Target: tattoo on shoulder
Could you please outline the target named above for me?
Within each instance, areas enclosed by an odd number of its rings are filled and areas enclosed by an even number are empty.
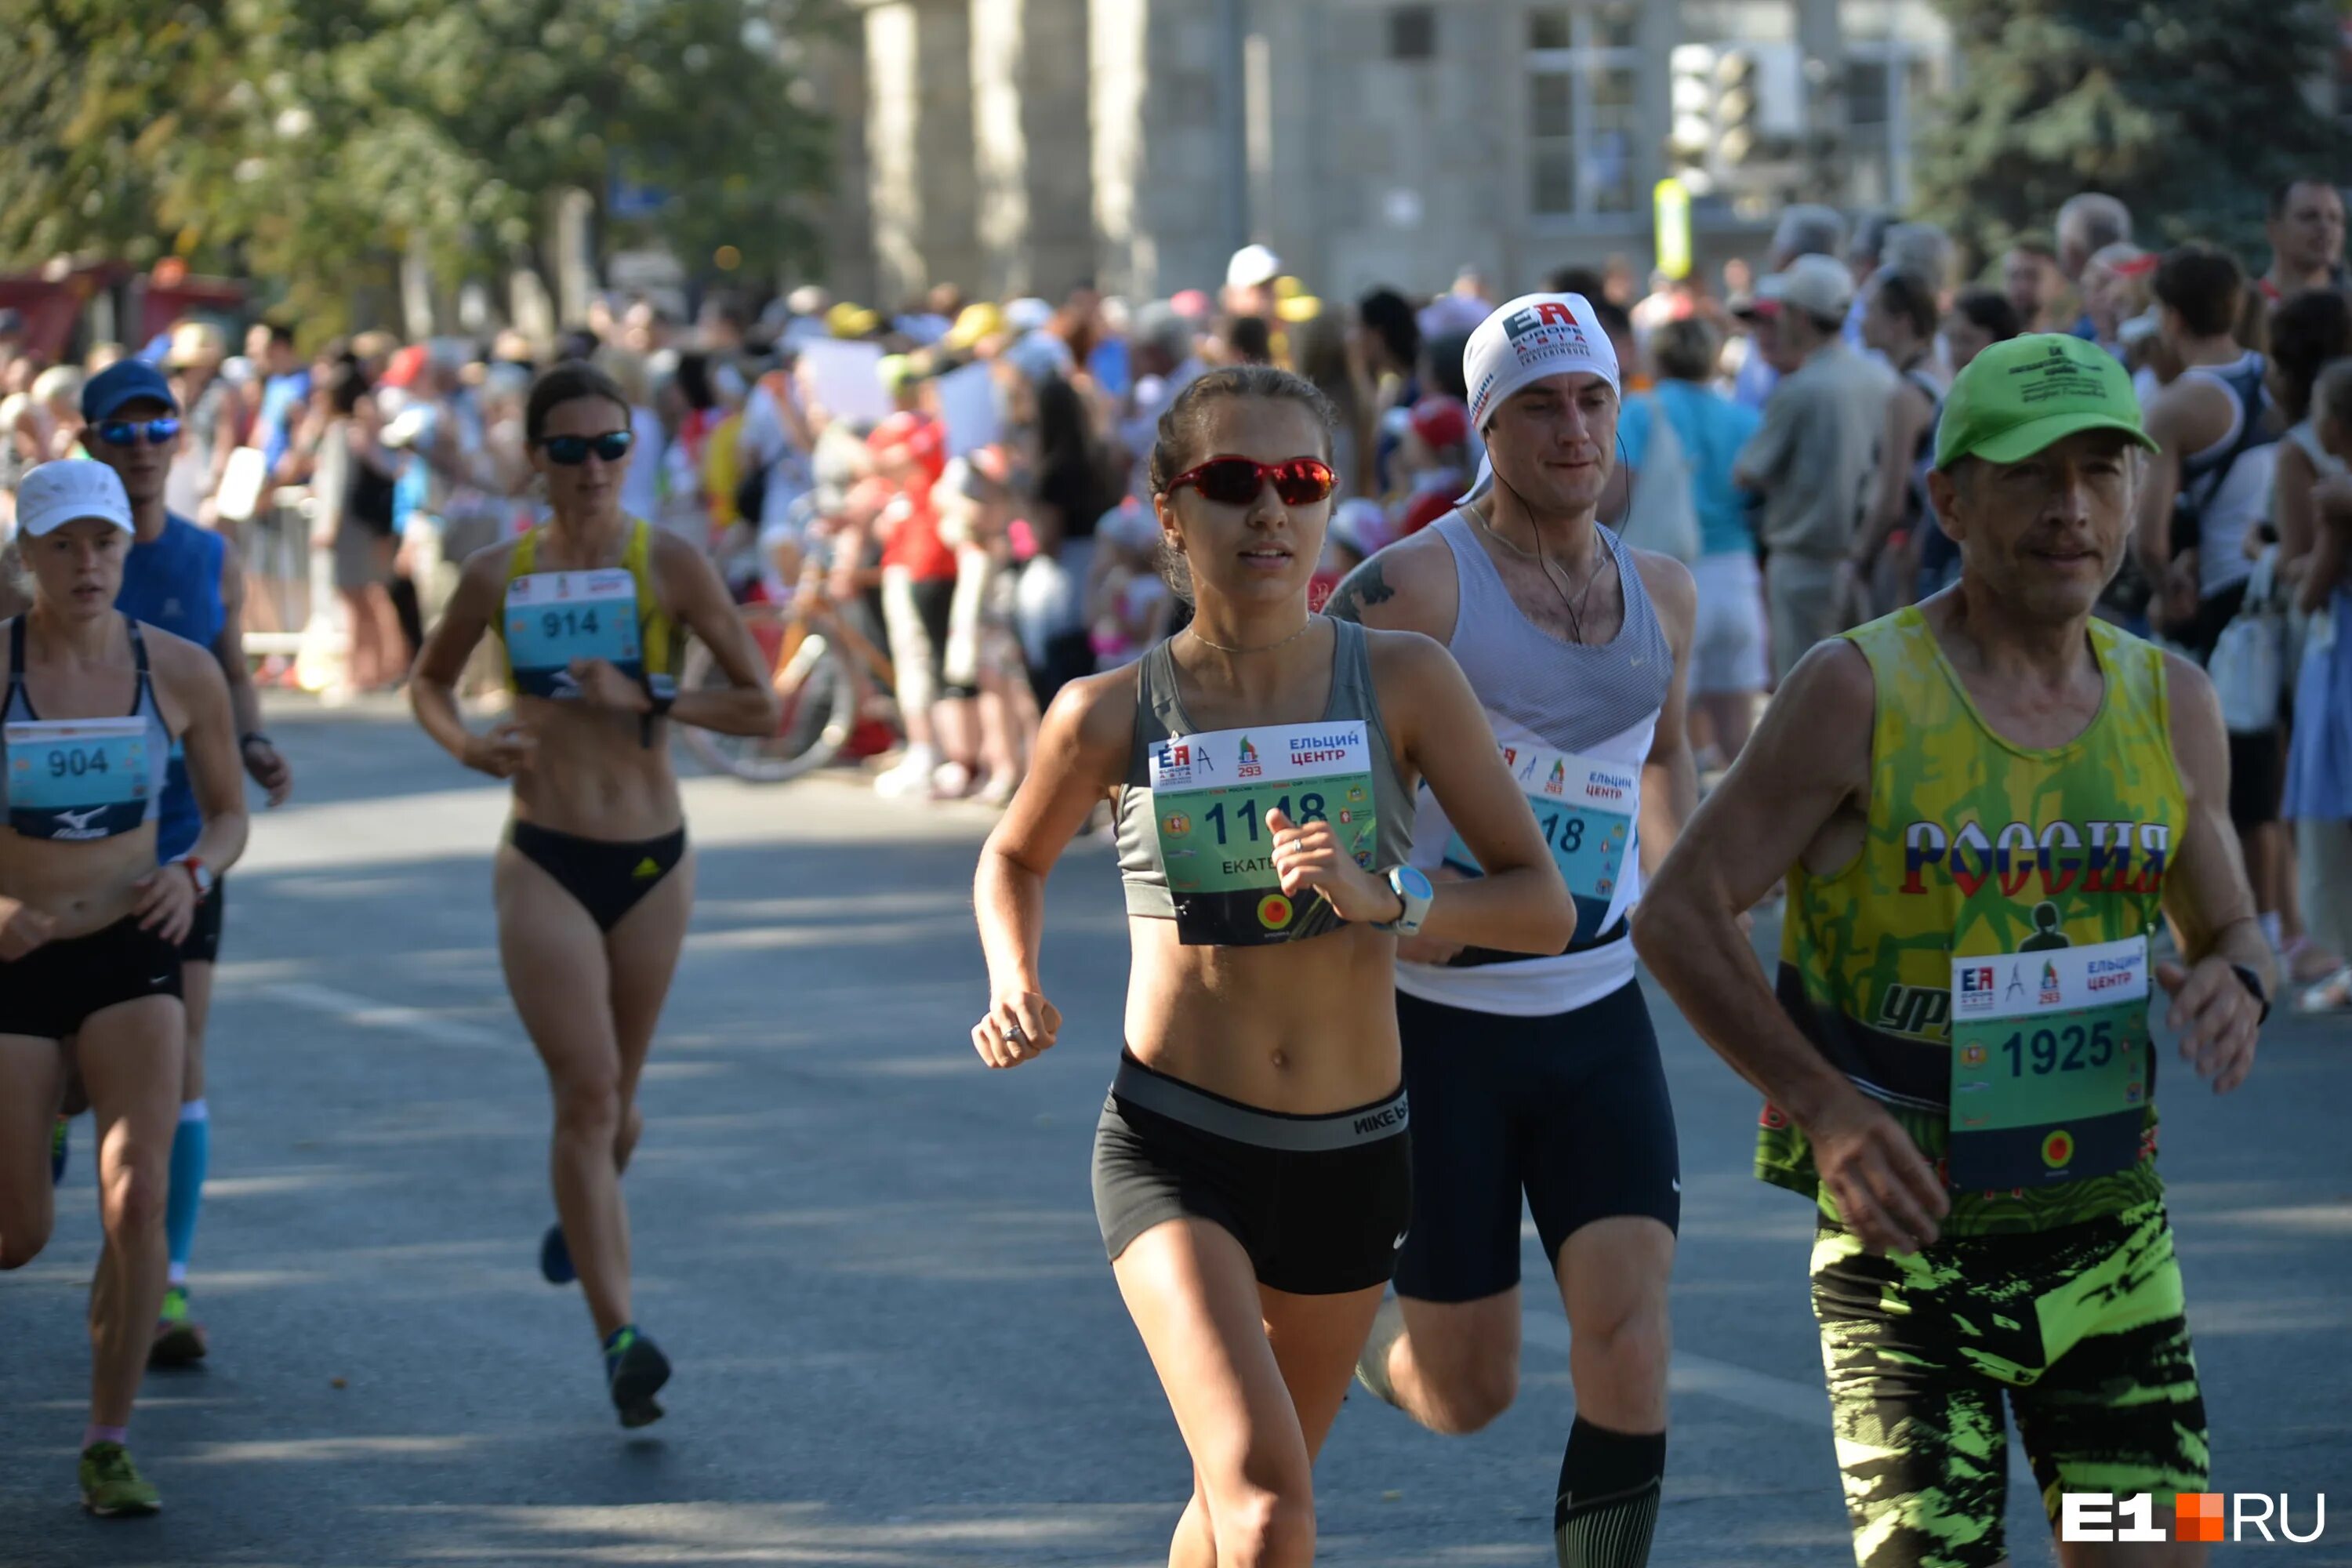
[[[1395,591],[1386,584],[1382,563],[1376,557],[1362,563],[1342,581],[1325,608],[1325,613],[1334,617],[1361,623],[1363,606],[1385,603],[1394,597]]]

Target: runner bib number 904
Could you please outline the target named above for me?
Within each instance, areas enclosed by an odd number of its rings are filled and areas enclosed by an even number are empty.
[[[16,721],[5,725],[10,827],[23,836],[57,840],[95,840],[131,831],[145,819],[150,782],[148,721],[136,716],[111,719]]]
[[[1150,748],[1150,773],[1158,836],[1181,943],[1189,945],[1257,945],[1317,936],[1343,923],[1327,901],[1313,894],[1295,900],[1283,893],[1272,859],[1272,833],[1264,821],[1268,811],[1278,811],[1295,825],[1328,821],[1346,852],[1369,871],[1378,841],[1367,731],[1360,720],[1296,727],[1268,726],[1169,738]]]
[[[2155,1067],[2147,1022],[2149,973],[2146,936],[2083,947],[2063,946],[2063,938],[2011,954],[1956,958],[1953,962],[1949,1175],[1954,1186],[1974,1190],[2013,1189],[2110,1174],[2137,1162]]]
[[[504,612],[508,654],[518,690],[536,696],[562,699],[577,697],[578,689],[567,668],[575,659],[605,659],[629,679],[641,681],[644,675],[635,577],[625,569],[531,574],[516,578],[508,587]]]

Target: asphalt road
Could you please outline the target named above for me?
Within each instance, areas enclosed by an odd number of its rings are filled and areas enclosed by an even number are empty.
[[[666,1422],[635,1436],[613,1423],[584,1310],[536,1275],[536,1239],[549,1218],[544,1080],[501,992],[487,883],[504,795],[446,761],[391,711],[332,715],[290,707],[272,722],[299,773],[299,803],[257,821],[252,853],[234,875],[211,1064],[215,1161],[193,1278],[215,1352],[201,1371],[150,1378],[132,1444],[168,1506],[160,1519],[101,1525],[80,1515],[72,1481],[88,1364],[79,1309],[98,1233],[85,1121],[49,1252],[0,1287],[0,1564],[323,1564],[420,1568],[487,1563],[1157,1565],[1188,1482],[1184,1454],[1103,1260],[1087,1196],[1087,1147],[1117,1047],[1125,946],[1114,868],[1099,844],[1075,849],[1053,884],[1046,976],[1069,1020],[1060,1049],[1012,1075],[985,1073],[965,1038],[985,991],[967,899],[982,814],[890,805],[831,781],[767,791],[697,779],[688,799],[702,858],[696,927],[644,1089],[648,1131],[630,1178],[641,1320],[678,1364]],[[2326,1542],[2271,1550],[2296,1568],[2352,1561],[2352,1025],[2276,1026],[2250,1085],[2224,1100],[2171,1080],[2164,1146],[2223,1489],[2335,1497]],[[1748,1175],[1754,1098],[1662,1007],[1685,1167],[1673,1437],[1654,1563],[1817,1566],[1850,1563],[1804,1281],[1810,1211]],[[1532,1296],[1521,1402],[1484,1435],[1441,1440],[1359,1394],[1343,1413],[1318,1470],[1323,1562],[1365,1565],[1550,1564],[1549,1501],[1570,1410],[1564,1323],[1549,1294]],[[2053,1562],[2031,1497],[2013,1496],[2010,1527],[2019,1568]]]

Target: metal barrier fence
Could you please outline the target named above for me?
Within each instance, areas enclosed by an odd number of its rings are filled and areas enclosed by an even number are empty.
[[[282,487],[270,491],[251,520],[232,525],[247,578],[243,647],[249,657],[297,656],[315,607],[333,604],[331,556],[310,549],[309,538],[316,504],[307,487]]]

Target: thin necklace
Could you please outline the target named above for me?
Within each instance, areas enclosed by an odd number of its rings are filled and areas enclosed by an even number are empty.
[[[1212,649],[1230,655],[1253,654],[1272,651],[1296,640],[1312,627],[1318,617],[1310,615],[1299,629],[1276,642],[1256,647],[1232,647],[1211,641],[1198,631],[1196,623],[1188,625],[1187,629],[1197,642]]]
[[[1474,509],[1469,513],[1483,531],[1521,558],[1537,562],[1548,584],[1553,586],[1569,614],[1573,638],[1580,647],[1584,644],[1581,624],[1581,611],[1605,562],[1598,559],[1574,601],[1570,600],[1566,590],[1551,574],[1557,569],[1563,578],[1568,575],[1566,567],[1551,563],[1542,550],[1540,531],[1535,531],[1536,550],[1532,553],[1498,532]],[[1597,535],[1598,526],[1596,522],[1595,555],[1601,553],[1603,547]]]

